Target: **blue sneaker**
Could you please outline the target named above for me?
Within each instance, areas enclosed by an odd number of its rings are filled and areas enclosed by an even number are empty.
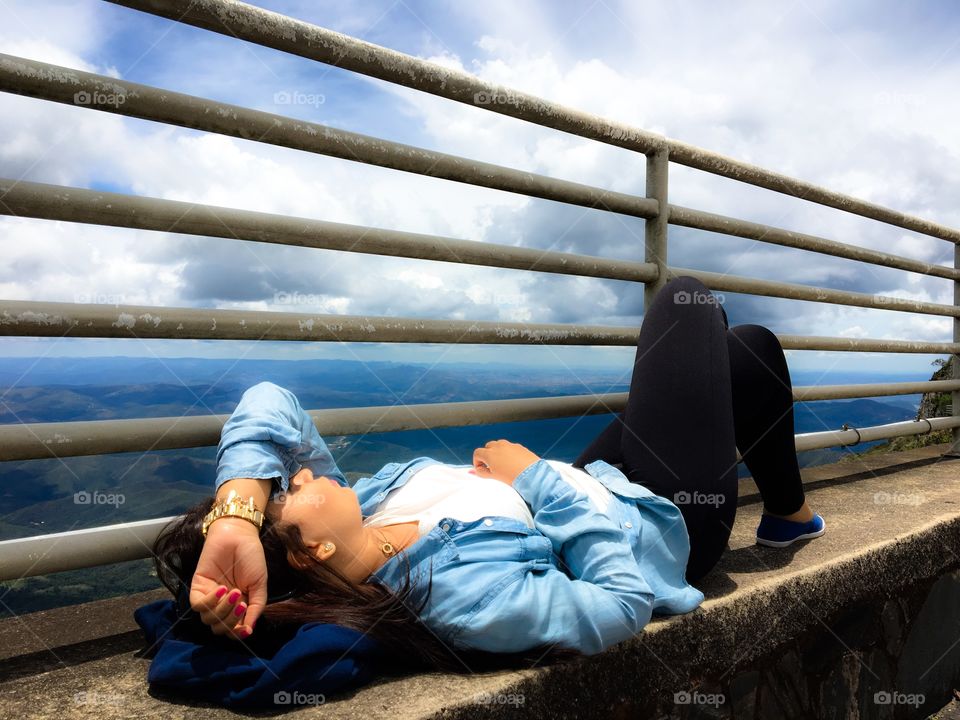
[[[825,532],[825,523],[822,517],[815,513],[813,518],[807,522],[788,521],[782,518],[764,514],[757,529],[755,543],[771,547],[786,547],[796,541],[821,537]]]

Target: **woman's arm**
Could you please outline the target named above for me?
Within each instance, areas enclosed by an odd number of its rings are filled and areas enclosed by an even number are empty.
[[[654,594],[634,557],[632,547],[617,522],[595,508],[588,497],[563,480],[550,464],[516,443],[499,440],[475,451],[474,462],[479,474],[502,480],[513,486],[531,508],[537,529],[550,540],[555,554],[565,563],[569,575],[551,566],[529,566],[519,573],[515,582],[500,591],[490,603],[469,617],[453,639],[456,643],[475,648],[503,652],[522,651],[545,643],[575,648],[587,653],[596,653],[639,632],[651,619]]]
[[[574,648],[588,654],[598,653],[639,633],[651,619],[655,596],[621,528],[606,515],[596,510],[587,497],[565,482],[551,465],[541,458],[519,474],[513,484],[532,509],[536,526],[551,542],[554,551],[567,567],[569,574],[547,563],[531,562],[519,567],[514,579],[497,592],[489,602],[470,614],[453,635],[452,640],[458,646],[494,652],[518,652],[546,645]]]
[[[245,391],[236,409],[223,427],[217,453],[217,488],[232,478],[277,479],[280,490],[286,491],[290,476],[299,470],[301,466],[308,467],[315,476],[327,476],[347,486],[346,479],[337,466],[327,446],[316,429],[312,419],[301,406],[295,395],[286,389],[269,382],[261,382]]]
[[[257,507],[263,511],[274,491],[287,489],[290,476],[302,466],[308,467],[317,475],[326,475],[345,485],[346,481],[308,415],[291,392],[272,383],[263,382],[248,388],[223,428],[217,454],[217,498],[224,498],[234,489],[244,498],[253,496]],[[190,602],[203,621],[212,627],[214,633],[239,638],[248,636],[266,604],[267,575],[265,559],[257,528],[246,520],[228,517],[219,519],[210,525],[196,572],[191,583]]]
[[[552,565],[529,563],[518,571],[513,579],[499,590],[489,602],[470,614],[455,630],[451,638],[454,645],[460,648],[506,653],[523,651],[546,646],[575,649],[587,654],[598,653],[641,632],[652,616],[654,594],[639,572],[635,562],[633,566],[610,564],[606,578],[574,580]]]
[[[227,634],[234,639],[243,639],[252,633],[256,621],[265,607],[267,596],[267,568],[258,528],[243,518],[223,517],[210,524],[190,587],[190,604],[205,624],[210,625],[213,633],[219,635]],[[271,487],[271,480],[258,480],[250,478],[234,478],[222,484],[217,493],[217,499],[224,498],[234,489],[244,498],[253,496],[257,508],[265,508]]]

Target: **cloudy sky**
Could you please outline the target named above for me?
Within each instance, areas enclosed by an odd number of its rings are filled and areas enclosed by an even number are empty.
[[[862,198],[954,227],[960,226],[960,95],[960,7],[948,0],[908,4],[882,0],[711,3],[703,1],[467,2],[258,0],[263,7]],[[3,93],[0,97],[0,176],[614,258],[643,259],[643,220],[443,181]],[[525,272],[3,217],[0,297],[16,299],[539,322],[639,325],[643,312],[641,284]],[[644,157],[95,0],[0,0],[0,51],[611,189],[644,194]],[[627,366],[630,348],[601,348],[374,345],[0,338],[0,355],[125,355],[505,361]],[[670,227],[670,265],[944,303],[953,302],[951,281],[751,241]],[[952,264],[952,244],[673,165],[669,187],[673,202],[947,265]],[[950,341],[950,318],[722,293],[730,323],[762,323],[778,333]],[[787,352],[791,369],[866,369],[929,377],[933,355]]]

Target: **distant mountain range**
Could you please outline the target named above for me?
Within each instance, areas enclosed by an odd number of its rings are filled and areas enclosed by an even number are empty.
[[[266,379],[292,390],[307,409],[570,395],[627,391],[630,372],[578,367],[575,372],[502,364],[422,364],[328,360],[294,361],[110,358],[0,358],[0,423],[27,423],[231,413],[245,388]],[[0,540],[177,514],[211,493],[215,469],[215,448],[0,463]],[[491,438],[504,437],[526,445],[542,456],[571,462],[612,417],[607,415],[516,423],[326,438],[342,470],[352,480],[375,472],[386,463],[426,454],[446,462],[469,463],[474,449]],[[146,560],[25,580],[0,585],[4,613],[36,610],[157,586]],[[862,427],[914,418],[921,395],[802,403],[795,405],[795,431],[801,433],[838,429],[844,423]],[[793,385],[877,382],[893,378],[866,373],[842,373],[825,377],[819,372],[793,376]],[[831,463],[851,449],[831,448],[799,454],[801,466]],[[77,503],[76,493],[112,495],[117,502]],[[877,442],[856,446],[858,452]],[[910,376],[898,380],[928,379]]]

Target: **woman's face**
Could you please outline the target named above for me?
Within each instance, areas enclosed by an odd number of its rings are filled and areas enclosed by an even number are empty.
[[[288,492],[278,494],[268,505],[267,513],[272,518],[297,525],[306,545],[315,551],[322,543],[331,542],[340,550],[347,550],[361,538],[362,516],[357,495],[351,488],[341,486],[335,481],[324,476],[315,477],[308,468],[304,467],[291,477]]]

